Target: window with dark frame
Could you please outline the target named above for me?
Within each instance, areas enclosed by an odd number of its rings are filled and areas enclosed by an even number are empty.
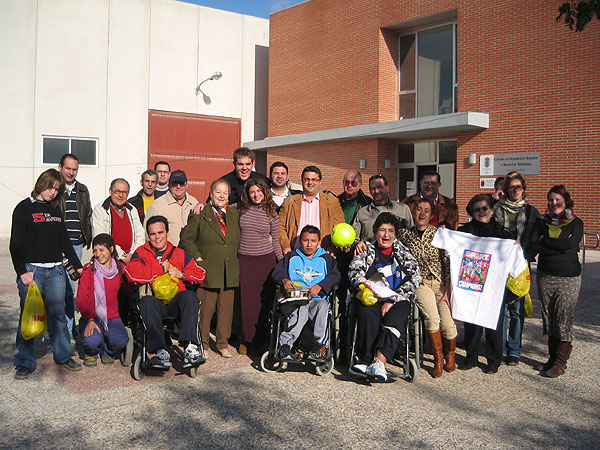
[[[42,161],[43,164],[59,164],[62,156],[67,153],[76,155],[79,160],[79,164],[85,166],[97,166],[97,160],[98,139],[94,138],[59,137],[47,136],[43,136]]]

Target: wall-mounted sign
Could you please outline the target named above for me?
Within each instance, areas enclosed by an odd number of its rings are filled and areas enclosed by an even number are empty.
[[[506,154],[484,155],[480,155],[480,176],[493,176],[491,175],[502,176],[511,171],[517,171],[524,175],[539,175],[540,157],[540,153],[517,153],[515,154]]]
[[[495,178],[480,178],[480,189],[494,189],[494,186]]]

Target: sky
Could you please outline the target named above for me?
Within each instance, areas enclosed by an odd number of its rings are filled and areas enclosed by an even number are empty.
[[[303,2],[307,0],[179,0],[185,2],[233,12],[243,14],[264,18],[268,19],[270,14],[274,12],[279,11],[293,5]]]

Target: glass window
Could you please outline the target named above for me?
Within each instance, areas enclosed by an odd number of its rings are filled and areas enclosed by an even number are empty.
[[[69,140],[62,138],[49,138],[45,137],[43,140],[43,164],[58,164],[61,158],[65,153],[69,153]]]
[[[67,153],[73,154],[78,157],[80,165],[89,165],[93,166],[97,165],[97,148],[98,140],[93,138],[85,139],[81,138],[59,137],[43,137],[42,160],[43,164],[59,164],[62,156]]]
[[[414,144],[410,143],[402,143],[397,145],[397,155],[398,163],[414,163]]]
[[[436,157],[436,142],[419,142],[414,144],[414,155],[415,153],[414,162],[417,163],[435,163],[437,158]]]
[[[457,91],[456,74],[456,58],[457,52],[456,41],[457,33],[455,24],[450,24],[416,32],[399,37],[399,116],[403,118],[410,118],[446,114],[455,112],[457,103],[456,96]]]
[[[439,144],[439,163],[441,164],[448,163],[452,163],[456,162],[457,146],[457,141],[440,141]]]

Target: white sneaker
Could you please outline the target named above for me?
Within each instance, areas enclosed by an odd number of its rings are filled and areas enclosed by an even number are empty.
[[[164,349],[160,349],[150,360],[150,364],[155,368],[168,369],[171,367],[170,356],[168,352]]]
[[[187,363],[193,363],[199,360],[201,356],[197,346],[196,344],[190,343],[186,348],[184,352],[184,362]]]
[[[379,379],[383,381],[387,381],[387,373],[385,369],[385,366],[376,356],[373,361],[370,365],[366,367],[366,374],[374,377]]]
[[[367,366],[366,364],[356,364],[352,366],[351,370],[357,373],[364,374],[362,375],[366,374]]]

